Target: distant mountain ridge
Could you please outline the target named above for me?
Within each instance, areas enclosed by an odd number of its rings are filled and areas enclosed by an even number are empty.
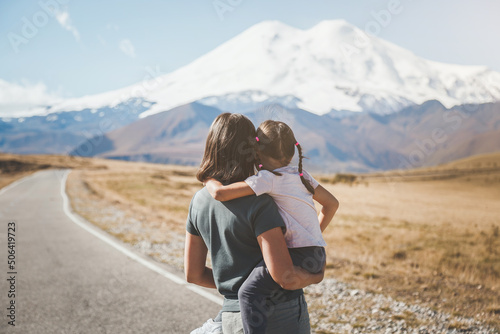
[[[71,155],[89,157],[96,156],[115,159],[180,164],[193,164],[200,161],[208,129],[213,121],[221,112],[220,110],[197,103],[193,103],[178,107],[166,112],[156,114],[139,120],[133,123],[110,132],[104,135],[93,138],[83,143],[70,152]]]
[[[148,104],[139,99],[131,99],[112,108],[106,107],[98,109],[85,109],[81,111],[59,112],[44,115],[14,118],[0,118],[0,151],[13,153],[28,154],[66,154],[76,146],[90,139],[131,123],[139,119],[139,115],[147,109]]]
[[[365,172],[378,170],[414,168],[439,164],[476,154],[500,151],[500,104],[466,105],[447,109],[439,101],[429,101],[419,106],[412,106],[391,115],[382,115],[363,113],[341,118],[334,118],[329,115],[318,115],[299,109],[286,108],[280,105],[269,105],[245,114],[258,126],[265,119],[274,119],[283,121],[290,125],[304,148],[306,156],[305,167],[316,172],[329,172],[348,171]],[[128,160],[196,165],[200,162],[210,123],[223,111],[197,103],[192,103],[147,117],[108,133],[98,140],[90,140],[74,149],[71,154],[76,155]]]
[[[224,110],[238,112],[254,109],[272,103],[278,103],[288,108],[298,108],[320,114],[349,111],[388,114],[412,105],[418,105],[430,100],[437,100],[450,109],[453,105],[490,103],[500,100],[500,73],[481,66],[466,66],[446,64],[420,58],[411,52],[377,37],[368,35],[362,30],[342,20],[322,21],[308,30],[297,29],[277,21],[265,21],[255,25],[187,65],[173,72],[150,79],[125,88],[90,96],[65,100],[40,110],[42,112],[77,111],[87,109],[111,108],[132,99],[139,99],[150,103],[140,117],[154,114],[196,101]]]

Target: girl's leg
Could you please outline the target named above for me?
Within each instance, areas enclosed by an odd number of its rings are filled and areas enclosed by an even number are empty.
[[[318,273],[323,270],[324,265],[326,261],[326,253],[324,247],[311,246],[313,247],[289,248],[290,255],[295,266],[301,267],[311,273]]]
[[[268,298],[279,291],[280,287],[272,278],[262,260],[253,270],[239,289],[238,296],[244,331],[247,334],[255,334],[260,333],[264,334],[266,331],[268,317],[273,311],[273,306],[268,302]]]
[[[243,323],[243,327],[246,334],[265,334],[269,316],[274,313],[275,305],[272,303],[268,303],[268,299],[273,296],[278,296],[282,288],[272,278],[265,265],[264,261],[261,261],[253,270],[240,288],[238,293],[238,297],[240,305],[241,316]],[[316,273],[321,271],[326,261],[325,249],[322,247],[305,247],[289,249],[292,260],[295,265],[299,266],[312,273]]]

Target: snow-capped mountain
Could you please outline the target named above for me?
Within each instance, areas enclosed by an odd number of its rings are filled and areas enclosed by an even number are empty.
[[[70,111],[111,107],[121,104],[130,99],[139,99],[149,104],[142,117],[170,109],[177,106],[196,101],[224,110],[242,112],[270,102],[279,103],[291,108],[299,108],[320,114],[336,111],[369,111],[381,114],[388,114],[408,106],[435,99],[449,107],[466,103],[486,103],[500,100],[500,73],[481,66],[466,66],[445,64],[420,58],[411,52],[379,38],[368,35],[360,29],[342,20],[322,21],[308,30],[297,29],[277,21],[267,21],[257,24],[189,64],[171,73],[121,89],[96,95],[62,101],[45,110],[45,112]]]

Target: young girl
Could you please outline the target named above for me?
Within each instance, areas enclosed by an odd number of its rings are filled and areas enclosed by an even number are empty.
[[[322,272],[326,261],[325,248],[326,244],[322,236],[323,232],[329,224],[338,208],[339,204],[336,198],[324,188],[302,168],[302,149],[289,126],[282,122],[269,120],[262,123],[257,130],[256,142],[257,146],[257,156],[260,162],[258,174],[248,178],[243,182],[239,182],[223,186],[218,180],[211,179],[206,182],[207,189],[216,200],[225,201],[254,194],[258,196],[265,193],[271,195],[276,203],[286,226],[285,238],[293,263],[312,273]],[[238,294],[244,330],[246,334],[253,333],[265,333],[268,317],[272,312],[272,305],[267,305],[266,301],[270,296],[279,292],[280,286],[273,280],[262,261],[255,268],[240,288]],[[298,167],[289,166],[295,152],[296,147],[299,155],[299,162]],[[323,205],[318,217],[314,204],[313,199]]]

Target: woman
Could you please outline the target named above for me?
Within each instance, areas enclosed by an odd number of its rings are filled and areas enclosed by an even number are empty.
[[[205,188],[195,194],[190,206],[187,224],[185,255],[185,272],[187,281],[205,287],[216,288],[224,297],[222,312],[223,333],[243,333],[241,318],[239,313],[238,290],[255,266],[263,259],[272,277],[281,287],[266,305],[261,306],[268,317],[268,333],[310,333],[309,316],[303,294],[302,288],[308,285],[318,283],[323,279],[323,273],[312,274],[301,268],[293,265],[284,239],[283,230],[285,225],[272,198],[267,195],[245,197],[226,202],[215,201]],[[212,177],[224,184],[241,181],[254,174],[255,152],[253,147],[256,135],[254,126],[248,118],[239,114],[224,113],[217,117],[210,128],[202,162],[196,178],[202,182]],[[208,250],[210,253],[213,269],[205,266]]]

